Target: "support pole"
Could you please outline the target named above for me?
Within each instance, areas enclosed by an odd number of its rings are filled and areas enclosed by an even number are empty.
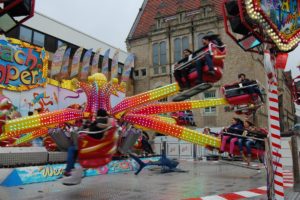
[[[295,135],[293,135],[291,139],[291,149],[292,155],[293,167],[294,185],[294,191],[296,192],[300,192],[300,179],[299,162],[298,147],[297,140],[297,136]]]
[[[271,55],[269,51],[265,49],[264,54],[264,66],[268,79],[268,113],[269,131],[269,135],[271,146],[272,163],[273,169],[273,174],[268,174],[268,176],[271,176],[273,181],[272,185],[274,185],[274,190],[268,193],[273,194],[272,200],[284,200],[283,177],[283,166],[281,162],[282,155],[281,152],[281,142],[280,123],[278,99],[278,83],[276,73],[274,69],[274,65],[271,59]]]
[[[269,118],[269,129],[271,146],[272,154],[273,173],[274,179],[273,178],[274,184],[274,199],[277,200],[284,200],[283,178],[283,167],[281,161],[282,154],[281,153],[281,144],[280,125],[279,120],[280,120],[279,116],[278,97],[278,93],[277,82],[270,82],[269,85],[268,99],[269,105],[268,120]]]

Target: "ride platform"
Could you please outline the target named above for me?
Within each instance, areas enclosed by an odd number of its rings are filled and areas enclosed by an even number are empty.
[[[192,97],[193,96],[198,94],[206,90],[210,89],[213,85],[209,83],[202,83],[180,93],[176,96],[173,99],[174,102],[183,101]]]

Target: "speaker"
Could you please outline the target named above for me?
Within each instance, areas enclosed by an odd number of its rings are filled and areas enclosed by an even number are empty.
[[[237,1],[230,1],[225,3],[225,6],[230,24],[231,28],[234,33],[242,34],[243,35],[247,35],[249,31],[242,23],[240,17],[239,13],[240,13]]]
[[[228,15],[235,16],[239,15],[239,9],[237,1],[229,1],[225,3],[225,5]]]
[[[25,16],[30,14],[31,10],[31,8],[32,0],[23,0],[22,2],[18,4],[14,7],[9,10],[8,12],[12,17]],[[4,8],[8,6],[13,2],[11,1],[9,1],[4,3]]]

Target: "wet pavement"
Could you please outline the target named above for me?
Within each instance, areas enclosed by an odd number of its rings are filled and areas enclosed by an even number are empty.
[[[64,186],[59,181],[13,187],[0,187],[0,200],[44,199],[55,200],[66,200],[89,199],[106,200],[115,199],[126,200],[130,199],[165,200],[175,200],[201,197],[211,195],[242,191],[264,186],[266,182],[265,171],[258,172],[258,171],[225,164],[214,161],[181,161],[179,167],[184,170],[188,170],[188,173],[180,173],[176,172],[164,174],[160,174],[160,170],[156,168],[152,170],[146,169],[137,176],[132,173],[105,175],[84,178],[81,184],[76,186]]]

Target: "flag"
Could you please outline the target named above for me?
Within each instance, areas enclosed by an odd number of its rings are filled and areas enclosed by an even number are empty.
[[[88,75],[90,67],[90,60],[92,53],[92,49],[89,49],[89,50],[85,52],[82,63],[82,65],[80,73],[80,79],[83,80],[87,80]]]
[[[114,54],[113,58],[112,58],[111,73],[111,77],[113,78],[117,78],[118,76],[118,61],[119,53],[119,49],[117,49]]]
[[[83,49],[84,48],[81,48],[77,49],[73,57],[71,68],[71,72],[70,77],[73,77],[77,75],[79,71],[80,60]]]
[[[101,49],[98,49],[94,55],[92,62],[91,71],[91,75],[92,75],[98,72],[98,67],[99,59],[101,51]]]
[[[71,48],[68,48],[65,52],[63,59],[62,66],[60,74],[61,74],[61,78],[67,78],[68,76],[69,58],[70,59]]]
[[[58,48],[55,53],[52,60],[51,71],[50,77],[51,75],[51,77],[60,73],[63,60],[63,57],[66,50],[67,46],[62,46]]]
[[[131,70],[134,66],[134,54],[130,54],[126,59],[124,65],[122,80],[122,82],[127,82],[129,79]]]
[[[108,49],[104,54],[102,65],[102,69],[101,73],[103,73],[108,79],[108,71],[109,59],[110,49]]]

